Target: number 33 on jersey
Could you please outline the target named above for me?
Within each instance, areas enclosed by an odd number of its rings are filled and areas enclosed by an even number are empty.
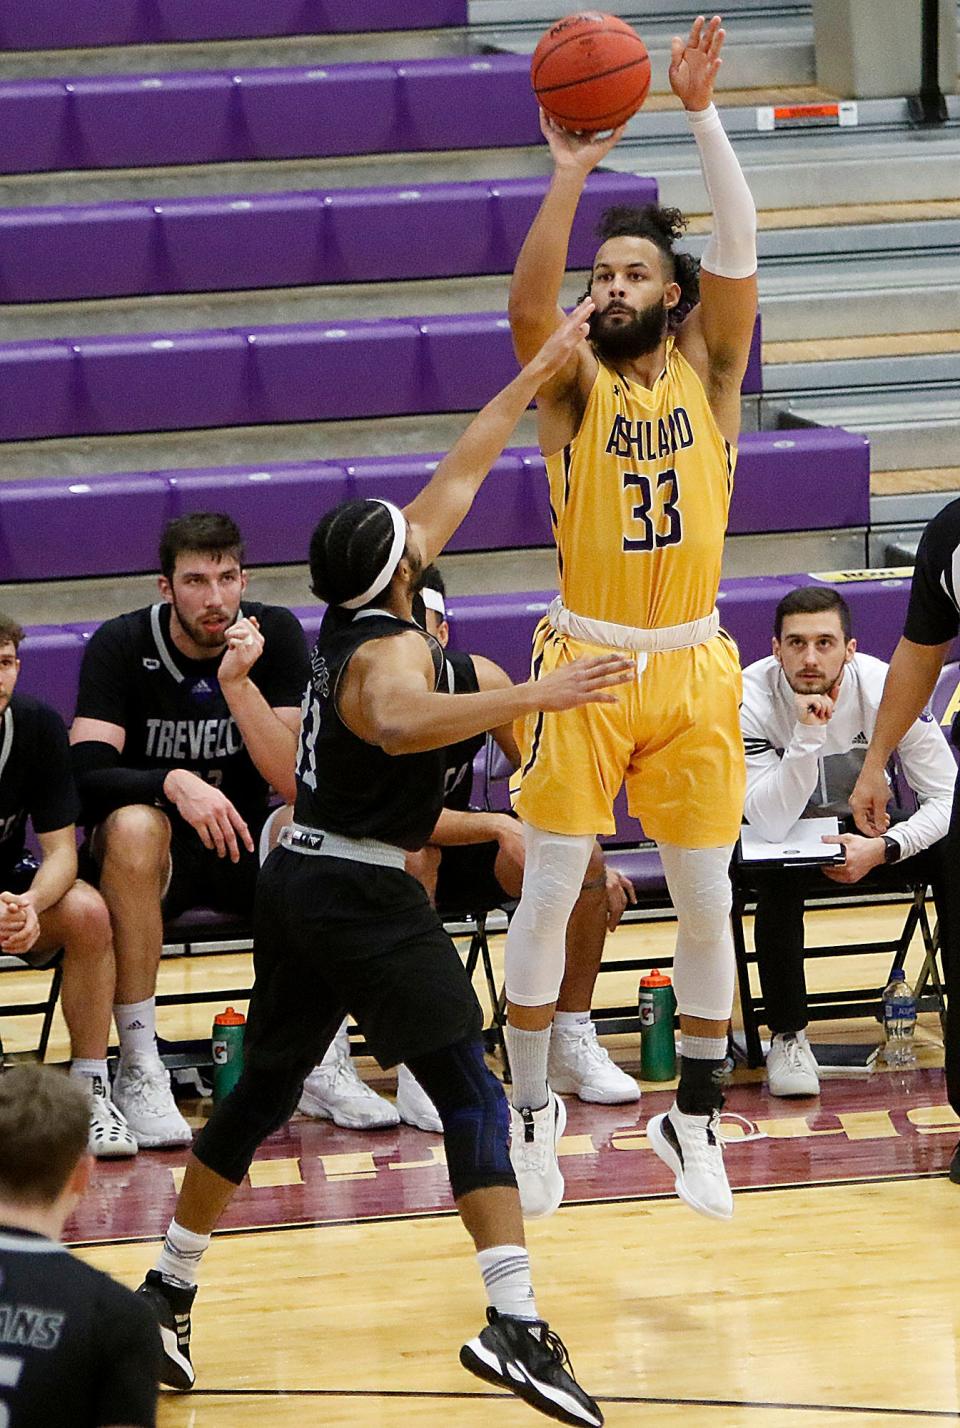
[[[665,368],[650,391],[601,363],[576,438],[547,461],[552,519],[558,551],[561,596],[566,607],[583,616],[646,629],[682,624],[710,614],[716,600],[736,454],[719,431],[700,379],[670,339]]]

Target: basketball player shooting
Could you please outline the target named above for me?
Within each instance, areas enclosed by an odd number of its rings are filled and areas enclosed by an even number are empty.
[[[669,82],[685,108],[713,209],[713,228],[699,269],[673,246],[686,224],[679,211],[657,207],[608,209],[587,290],[595,303],[587,338],[537,397],[538,429],[549,482],[562,592],[534,635],[533,675],[541,677],[586,653],[612,648],[635,654],[638,678],[609,705],[531,716],[524,721],[518,812],[525,825],[526,858],[523,894],[507,938],[508,1047],[513,1074],[512,1156],[527,1216],[552,1214],[564,1193],[555,1149],[566,1117],[546,1078],[550,1026],[564,965],[564,932],[597,833],[614,832],[613,801],[625,781],[630,811],[657,842],[678,922],[675,983],[681,1026],[681,1075],[674,1107],[647,1126],[652,1146],[673,1171],[678,1194],[702,1214],[725,1219],[733,1213],[718,1127],[722,1096],[719,1084],[734,985],[728,866],[741,821],[745,776],[738,716],[740,674],[737,648],[719,627],[716,599],[740,425],[740,385],[746,369],[757,308],[755,205],[711,98],[725,40],[720,18],[696,18],[686,40],[673,40]],[[518,258],[510,293],[510,319],[517,356],[527,361],[563,317],[558,302],[572,223],[586,177],[622,136],[567,133],[542,114],[541,125],[555,162],[551,184]]]

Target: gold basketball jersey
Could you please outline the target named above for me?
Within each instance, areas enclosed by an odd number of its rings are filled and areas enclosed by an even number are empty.
[[[647,629],[683,624],[711,614],[717,593],[736,453],[719,431],[701,381],[672,339],[668,339],[665,368],[650,391],[601,363],[579,430],[571,444],[546,460],[563,604],[577,615]]]

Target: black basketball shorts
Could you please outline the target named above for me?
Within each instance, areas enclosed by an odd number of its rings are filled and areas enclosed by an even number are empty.
[[[460,957],[419,882],[401,869],[299,853],[278,847],[267,859],[258,881],[254,920],[254,986],[245,1041],[245,1065],[274,1075],[295,1066],[308,1068],[321,1059],[333,1031],[347,1012],[352,1013],[379,1064],[385,1069],[480,1034],[483,1014]]]

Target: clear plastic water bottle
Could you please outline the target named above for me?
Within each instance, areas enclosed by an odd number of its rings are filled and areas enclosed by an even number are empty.
[[[917,1012],[916,999],[902,968],[895,968],[891,975],[891,980],[883,994],[883,1017],[885,1037],[884,1058],[888,1066],[902,1068],[914,1067],[917,1063],[914,1041]]]

